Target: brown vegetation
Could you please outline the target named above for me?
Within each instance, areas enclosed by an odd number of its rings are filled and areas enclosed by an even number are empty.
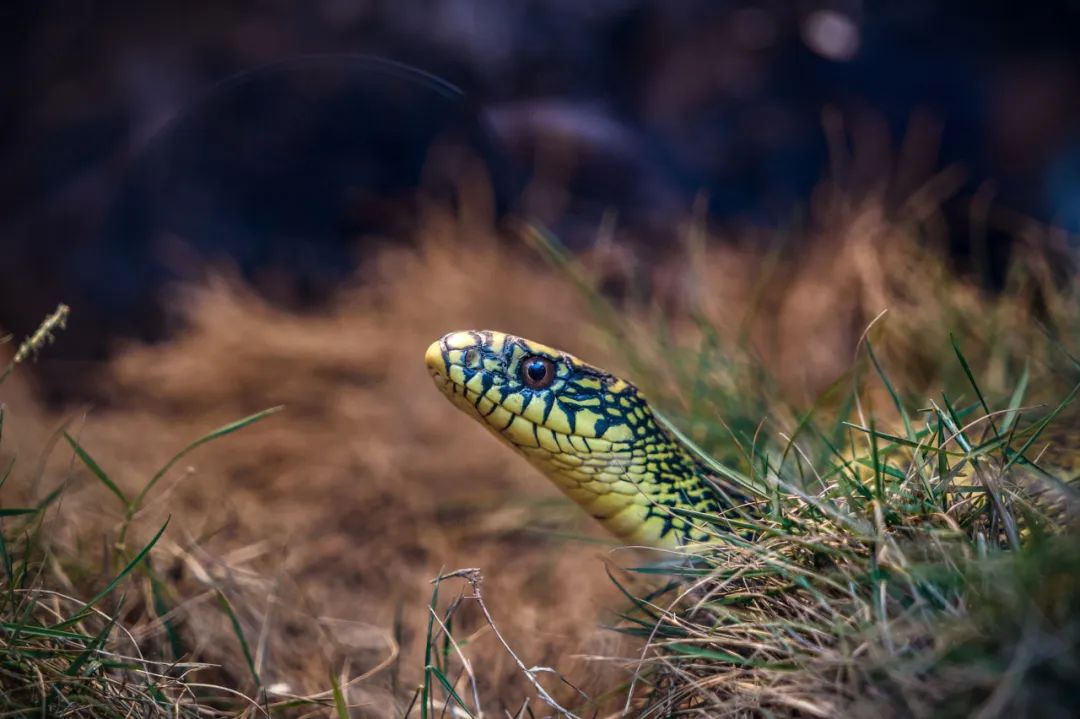
[[[159,485],[137,520],[134,541],[150,537],[168,514],[173,521],[153,557],[173,580],[183,635],[199,659],[221,663],[237,683],[248,682],[234,637],[210,590],[220,588],[238,611],[265,684],[275,691],[308,694],[325,690],[331,668],[352,679],[349,698],[363,716],[400,716],[420,677],[431,579],[443,571],[476,566],[485,572],[485,599],[506,638],[526,663],[553,667],[592,696],[613,689],[630,675],[627,667],[583,657],[636,655],[628,641],[600,627],[623,600],[605,574],[606,538],[519,459],[471,422],[465,422],[430,385],[421,358],[426,344],[448,330],[486,326],[540,339],[620,372],[628,366],[590,321],[587,304],[568,279],[532,256],[499,243],[483,219],[432,214],[419,250],[387,251],[326,309],[301,316],[276,309],[220,272],[203,286],[173,289],[173,304],[186,325],[169,343],[125,347],[100,377],[109,406],[68,411],[63,417],[39,408],[21,373],[3,387],[9,411],[4,451],[35,457],[62,421],[123,489],[138,489],[171,454],[206,431],[269,406],[284,405],[285,411],[193,453]],[[994,306],[973,289],[951,283],[949,303],[910,282],[918,273],[941,272],[940,261],[915,248],[904,225],[887,223],[876,205],[839,213],[820,232],[832,235],[804,256],[772,265],[762,254],[694,244],[673,245],[671,266],[645,268],[675,319],[689,306],[735,338],[752,308],[757,312],[751,335],[772,369],[800,398],[833,379],[851,363],[858,338],[869,320],[888,307],[904,330],[889,335],[915,343],[895,348],[925,362],[944,354],[947,323],[972,307]],[[24,460],[21,491],[42,496],[70,475],[72,484],[50,522],[53,541],[82,546],[86,562],[99,562],[122,517],[109,493],[57,446],[39,485],[29,486],[31,462]],[[454,632],[475,665],[487,711],[517,708],[529,685],[474,612]],[[546,682],[559,696],[573,697],[573,691],[550,677]],[[93,568],[66,567],[74,585]],[[937,375],[912,359],[909,375]],[[600,540],[599,544],[564,538],[567,533]],[[140,626],[150,632],[156,625],[143,616]]]

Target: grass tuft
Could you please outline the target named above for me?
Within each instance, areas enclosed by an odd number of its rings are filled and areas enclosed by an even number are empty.
[[[60,432],[78,459],[121,505],[125,517],[111,546],[116,550],[115,561],[105,561],[103,571],[93,572],[79,554],[70,554],[49,536],[54,522],[47,515],[57,507],[71,480],[65,480],[32,507],[0,507],[0,707],[0,716],[109,717],[198,717],[268,715],[271,710],[232,688],[202,678],[228,676],[221,668],[188,659],[174,620],[153,621],[170,611],[164,579],[154,570],[150,557],[169,526],[167,519],[143,545],[129,555],[124,540],[152,488],[180,458],[201,445],[252,424],[280,408],[275,408],[230,424],[204,436],[179,451],[131,499],[82,445],[64,429]],[[69,310],[62,304],[22,346],[0,378],[1,383],[19,363],[38,352],[64,324]],[[231,620],[258,688],[258,677],[232,608],[222,595],[223,610]],[[18,458],[13,456],[4,470],[0,486],[11,474]],[[0,430],[5,412],[0,405]],[[158,629],[146,626],[148,618]]]
[[[876,336],[892,349],[905,344],[879,315],[864,334],[857,363],[801,410],[765,376],[753,345],[727,344],[719,354],[721,330],[701,313],[694,329],[681,335],[640,330],[657,311],[606,305],[586,271],[546,234],[533,232],[532,241],[594,297],[598,318],[660,407],[671,408],[666,422],[680,439],[694,447],[706,471],[755,498],[752,508],[736,508],[719,517],[687,512],[714,540],[683,550],[682,562],[633,567],[634,574],[675,578],[658,594],[631,596],[617,630],[645,641],[627,688],[624,710],[635,716],[658,717],[690,712],[711,716],[1075,716],[1080,709],[1073,687],[1080,683],[1080,588],[1075,571],[1080,537],[1077,487],[1080,447],[1073,402],[1080,387],[1071,354],[1046,345],[1041,326],[1026,318],[1023,300],[1007,292],[973,307],[950,302],[963,281],[934,273],[922,321],[931,324],[989,325],[986,340],[947,336],[955,366],[940,365],[931,377],[945,387],[936,400],[910,357],[880,352]],[[1053,306],[1065,309],[1047,320],[1055,338],[1078,336],[1073,287],[1057,287]],[[1033,357],[1043,368],[1038,400],[1031,400]],[[1020,315],[1008,328],[992,324],[1009,312]],[[991,380],[980,379],[979,365],[997,370]],[[903,372],[890,372],[888,359],[898,360]],[[1001,366],[1019,368],[1013,382]],[[900,332],[920,330],[907,319]],[[761,393],[748,403],[747,387]]]
[[[620,710],[630,717],[861,716],[873,717],[1076,716],[1080,709],[1073,687],[1080,684],[1080,587],[1074,565],[1080,552],[1080,435],[1074,403],[1080,384],[1074,341],[1080,334],[1080,285],[1051,269],[1073,258],[1052,256],[1053,231],[1024,226],[1002,289],[990,294],[958,271],[927,238],[934,228],[932,202],[910,203],[907,216],[891,217],[872,199],[840,206],[833,237],[801,256],[794,243],[777,243],[783,253],[717,268],[718,284],[710,286],[705,232],[691,227],[687,256],[668,260],[663,270],[680,279],[676,287],[633,288],[636,279],[569,253],[543,228],[524,227],[524,239],[584,296],[596,329],[621,363],[609,368],[642,386],[663,424],[696,454],[706,472],[753,500],[720,516],[686,512],[713,540],[608,575],[627,603],[617,610],[613,630],[642,642],[621,688],[568,706],[579,715]],[[442,685],[439,677],[453,677],[446,653],[424,691],[427,698],[440,686],[446,704],[458,706],[462,684]],[[747,292],[725,294],[722,282],[736,281],[748,266],[763,271]],[[733,252],[721,248],[717,256],[730,262]],[[632,286],[618,297],[611,286]]]

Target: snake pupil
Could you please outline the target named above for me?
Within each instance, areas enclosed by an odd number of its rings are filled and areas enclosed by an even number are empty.
[[[542,357],[535,356],[526,359],[523,365],[523,380],[526,385],[534,389],[541,389],[545,388],[551,384],[554,378],[554,370],[553,363],[549,359]]]

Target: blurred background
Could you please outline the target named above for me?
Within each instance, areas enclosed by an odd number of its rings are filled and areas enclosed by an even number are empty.
[[[755,430],[770,406],[769,372],[801,403],[849,368],[866,325],[887,307],[891,333],[879,343],[899,385],[917,396],[940,391],[953,331],[969,349],[1007,345],[1007,352],[978,354],[988,387],[1007,388],[1024,363],[1050,365],[1036,329],[1057,311],[1043,287],[1070,280],[1068,262],[1031,263],[1018,283],[1006,269],[1019,248],[1069,252],[1080,226],[1080,0],[1031,3],[681,0],[324,0],[215,3],[9,0],[0,9],[0,328],[21,340],[61,301],[73,307],[68,327],[47,350],[4,383],[4,453],[22,457],[4,504],[69,486],[52,524],[57,547],[71,548],[65,576],[92,595],[123,509],[54,435],[65,426],[130,496],[179,448],[217,426],[279,403],[285,411],[193,453],[164,477],[138,516],[131,545],[173,520],[153,554],[180,637],[166,653],[221,664],[228,684],[252,691],[239,646],[212,593],[227,595],[258,652],[263,685],[294,693],[325,691],[328,670],[362,678],[349,693],[368,716],[402,716],[420,674],[431,579],[441,571],[481,566],[495,619],[528,664],[552,665],[598,699],[628,676],[627,664],[587,658],[636,655],[636,646],[604,629],[622,600],[603,568],[624,558],[585,516],[431,388],[420,357],[428,343],[449,330],[485,326],[543,340],[641,382],[661,404],[686,417],[690,406],[597,328],[588,296],[520,240],[523,219],[545,224],[638,333],[630,342],[669,361],[688,316],[716,330],[710,386],[732,404],[695,410]],[[460,619],[489,709],[515,711],[529,686],[475,611]],[[159,607],[148,601],[126,616],[155,641]],[[577,693],[552,678],[551,691],[577,702]]]
[[[194,9],[188,3],[5,2],[0,131],[0,326],[25,334],[59,298],[75,306],[81,319],[40,370],[58,397],[77,393],[82,381],[65,382],[104,357],[118,336],[160,339],[171,325],[160,303],[165,282],[197,276],[204,262],[231,263],[268,298],[294,308],[317,305],[381,245],[413,238],[418,197],[452,201],[464,176],[490,186],[495,215],[542,218],[571,249],[589,250],[606,227],[637,257],[664,256],[677,225],[699,207],[717,228],[783,230],[802,226],[815,184],[830,174],[856,194],[887,187],[896,203],[942,168],[956,169],[943,204],[955,255],[963,259],[974,233],[987,242],[990,261],[977,269],[993,284],[1007,248],[1009,212],[1080,231],[1080,3],[1052,0],[1023,7],[976,2],[788,2],[610,0],[530,2],[491,0],[334,0],[240,3]],[[972,232],[969,209],[974,198],[999,216]],[[849,153],[859,160],[844,169],[836,163]]]

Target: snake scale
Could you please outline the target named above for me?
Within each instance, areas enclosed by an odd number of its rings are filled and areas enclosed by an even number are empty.
[[[693,513],[715,515],[731,502],[691,451],[661,424],[636,386],[562,351],[523,338],[498,332],[469,330],[449,333],[430,345],[424,359],[437,387],[457,406],[527,458],[570,497],[625,543],[667,548],[708,540],[707,524],[695,518]]]

